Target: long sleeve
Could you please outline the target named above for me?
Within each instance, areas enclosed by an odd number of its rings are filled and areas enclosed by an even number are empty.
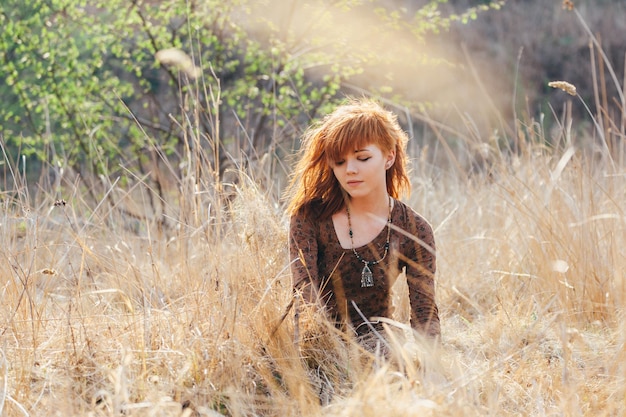
[[[296,214],[290,220],[289,248],[291,265],[292,279],[292,284],[295,291],[300,291],[305,301],[311,303],[317,301],[320,282],[317,263],[318,249],[316,234],[316,230],[313,223],[308,219],[303,216]]]
[[[435,299],[435,284],[434,280],[436,268],[435,242],[432,227],[424,220],[418,217],[410,221],[413,236],[405,260],[407,268],[407,280],[411,310],[411,327],[432,337],[438,337],[440,333],[440,325],[437,306]]]

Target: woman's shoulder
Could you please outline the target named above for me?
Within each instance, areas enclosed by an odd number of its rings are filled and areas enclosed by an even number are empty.
[[[397,209],[397,221],[396,225],[410,232],[432,233],[432,227],[427,219],[407,204],[396,199]]]
[[[306,229],[310,233],[315,232],[315,234],[319,233],[327,221],[321,218],[320,215],[323,210],[323,205],[321,201],[316,200],[304,205],[290,217],[290,224],[292,229],[295,228]]]
[[[306,240],[315,239],[320,243],[332,241],[334,237],[334,227],[332,222],[332,218],[324,219],[320,217],[320,213],[323,207],[318,203],[310,203],[309,207],[304,206],[290,217],[290,233],[295,237]]]
[[[323,206],[321,200],[315,200],[302,205],[291,217],[292,221],[296,220],[299,221],[310,221],[315,222],[319,220],[320,213],[322,212]]]

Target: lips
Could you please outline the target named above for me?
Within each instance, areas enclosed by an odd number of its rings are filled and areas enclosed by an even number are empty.
[[[351,180],[352,181],[347,181],[347,185],[350,186],[357,186],[362,183],[363,183],[363,181]]]

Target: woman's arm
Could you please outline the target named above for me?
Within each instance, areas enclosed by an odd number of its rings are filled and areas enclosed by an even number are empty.
[[[318,250],[315,226],[312,221],[300,214],[295,214],[290,220],[289,247],[292,277],[292,284],[295,291],[301,293],[304,300],[309,303],[315,303],[318,299],[319,285],[319,280],[317,262]]]
[[[440,325],[437,306],[435,299],[435,285],[434,280],[436,269],[435,241],[432,227],[421,217],[410,218],[408,231],[413,235],[407,238],[405,250],[401,251],[406,257],[407,270],[406,274],[411,308],[411,327],[431,337],[440,337]]]

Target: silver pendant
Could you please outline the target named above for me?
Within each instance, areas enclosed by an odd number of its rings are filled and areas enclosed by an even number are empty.
[[[361,287],[371,287],[374,285],[373,276],[372,272],[369,267],[366,263],[362,271],[361,278]]]

